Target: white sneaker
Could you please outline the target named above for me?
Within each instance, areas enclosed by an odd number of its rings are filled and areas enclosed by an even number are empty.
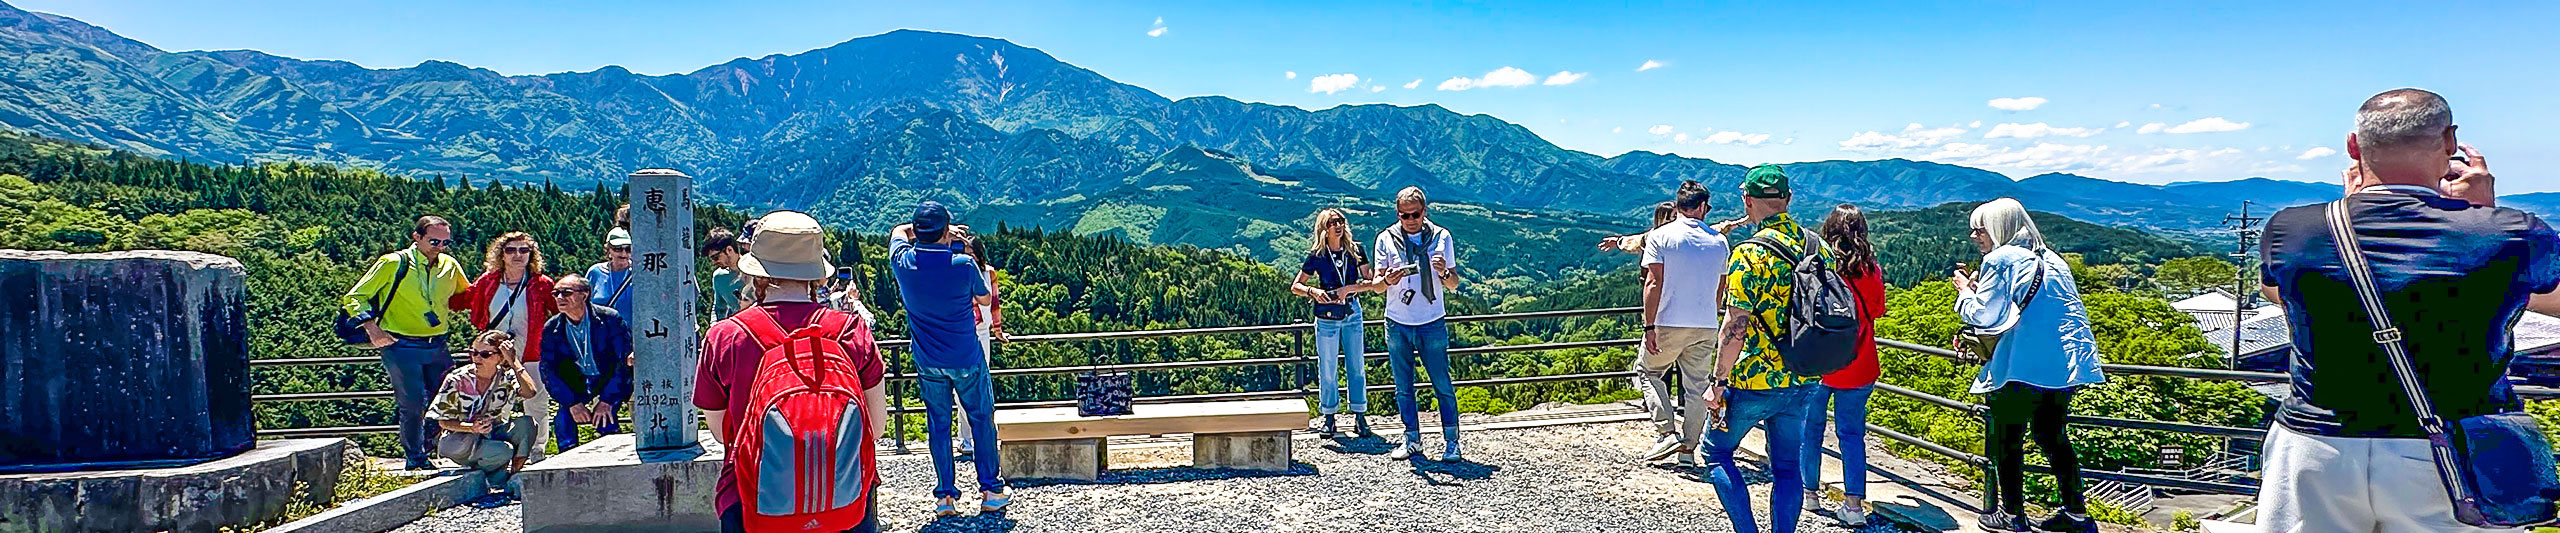
[[[1683,443],[1681,437],[1677,435],[1665,435],[1651,448],[1646,451],[1641,460],[1648,463],[1661,461],[1668,459],[1679,451]]]
[[[1812,490],[1803,491],[1804,504],[1802,509],[1806,512],[1816,512],[1822,510],[1826,502],[1819,491]]]
[[[1407,460],[1418,454],[1420,449],[1418,443],[1411,441],[1407,441],[1396,446],[1394,450],[1389,453],[1388,458],[1397,461]]]
[[[1866,514],[1862,502],[1854,502],[1844,501],[1838,512],[1838,517],[1847,526],[1862,526],[1866,524]]]

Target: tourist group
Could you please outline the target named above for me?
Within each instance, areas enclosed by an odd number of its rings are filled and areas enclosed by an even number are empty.
[[[2283,304],[2291,325],[2290,387],[2265,438],[2258,524],[2267,532],[2492,531],[2549,521],[2559,491],[2550,450],[2504,377],[2511,355],[2508,327],[2526,310],[2560,314],[2560,235],[2534,215],[2495,206],[2494,180],[2480,152],[2458,142],[2447,101],[2428,90],[2396,89],[2367,99],[2345,144],[2351,159],[2341,201],[2286,209],[2268,220],[2258,268],[2266,297]],[[1605,238],[1597,247],[1641,256],[1642,337],[1633,366],[1657,439],[1636,457],[1702,469],[1737,531],[1759,531],[1735,451],[1753,428],[1767,431],[1771,531],[1794,532],[1804,511],[1822,509],[1849,526],[1867,522],[1867,403],[1881,375],[1874,323],[1887,314],[1883,270],[1860,208],[1834,205],[1817,225],[1799,222],[1785,169],[1761,164],[1740,180],[1741,219],[1706,222],[1720,194],[1689,180],[1656,207],[1650,232]],[[486,473],[497,505],[514,496],[509,477],[551,443],[564,451],[579,444],[582,429],[613,434],[631,393],[631,234],[618,227],[604,236],[611,258],[578,274],[550,278],[533,236],[509,232],[486,243],[479,277],[466,278],[447,220],[424,215],[409,232],[411,247],[381,256],[342,300],[393,379],[403,449],[411,469],[441,457]],[[728,530],[876,530],[874,445],[888,416],[872,314],[850,286],[851,271],[830,264],[820,223],[801,212],[777,211],[734,231],[712,229],[701,250],[718,267],[708,282],[718,322],[704,334],[693,402],[730,451],[716,503]],[[1996,503],[1977,520],[1988,531],[2096,532],[2067,425],[2075,393],[2104,382],[2097,337],[2070,268],[2019,201],[2004,198],[1979,205],[1968,220],[1979,263],[1949,266],[1963,328],[1951,342],[1961,360],[1981,367],[1968,391],[1986,398]],[[1434,222],[1424,189],[1409,186],[1394,195],[1394,214],[1364,248],[1345,209],[1314,212],[1311,245],[1288,291],[1309,301],[1318,356],[1315,432],[1334,438],[1348,410],[1354,435],[1371,436],[1364,321],[1378,305],[1402,434],[1388,458],[1427,462],[1417,388],[1427,378],[1441,436],[1438,461],[1464,461],[1449,355],[1448,297],[1464,288],[1456,235]],[[1011,502],[998,460],[989,354],[1004,335],[994,276],[975,235],[930,200],[888,233],[888,256],[906,318],[936,473],[936,515],[959,513],[955,461],[974,462],[980,513],[1003,513]],[[2029,438],[2056,479],[2061,508],[2040,521],[2028,517],[2023,478]],[[1843,478],[1837,503],[1820,490],[1824,429],[1837,430]],[[465,319],[477,330],[465,368],[454,367],[443,337]]]

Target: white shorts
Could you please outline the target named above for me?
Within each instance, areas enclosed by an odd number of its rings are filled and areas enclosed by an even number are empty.
[[[2263,450],[2264,464],[2257,511],[2260,530],[2269,533],[2411,533],[2524,531],[2519,529],[2486,529],[2469,526],[2454,519],[2451,501],[2437,472],[2429,442],[2423,439],[2326,437],[2302,433],[2275,423]]]

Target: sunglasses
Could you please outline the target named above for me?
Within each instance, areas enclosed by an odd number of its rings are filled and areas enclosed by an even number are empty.
[[[1409,220],[1418,219],[1424,216],[1424,212],[1420,211],[1416,211],[1412,212],[1399,212],[1400,219]]]
[[[450,247],[455,241],[452,239],[428,239],[424,242],[430,246],[441,247]]]
[[[473,353],[476,357],[495,357],[501,353],[496,350],[474,350]]]
[[[502,252],[506,254],[530,254],[536,250],[531,247],[502,247]]]
[[[631,246],[625,245],[621,246],[612,246],[607,249],[613,252],[622,252],[626,253],[631,251]]]
[[[561,297],[584,293],[588,292],[588,289],[556,289],[551,293],[556,297]]]

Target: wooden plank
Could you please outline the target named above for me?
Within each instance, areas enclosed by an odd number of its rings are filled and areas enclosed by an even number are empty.
[[[1309,418],[1305,403],[1299,399],[1174,404],[1136,405],[1129,416],[1093,418],[1079,417],[1073,407],[997,411],[999,439],[1005,441],[1028,441],[1134,435],[1159,435],[1189,433],[1235,433],[1296,430],[1305,427]]]

